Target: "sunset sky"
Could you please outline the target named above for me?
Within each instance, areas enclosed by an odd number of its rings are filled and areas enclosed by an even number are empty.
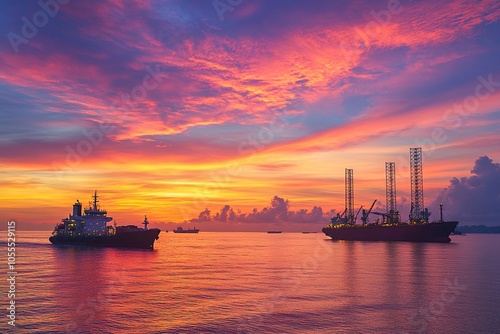
[[[344,210],[344,168],[354,168],[355,208],[378,200],[377,209],[385,210],[385,161],[396,161],[398,205],[406,219],[410,196],[408,164],[409,147],[423,147],[425,203],[438,219],[437,203],[444,201],[446,218],[460,219],[461,224],[500,225],[500,1],[318,1],[262,0],[110,1],[0,1],[0,196],[0,220],[18,220],[19,228],[50,229],[69,213],[76,198],[85,204],[97,188],[103,208],[121,224],[140,223],[145,215],[158,226],[169,228],[191,219],[205,230],[266,230],[275,225],[284,230],[302,230],[309,224],[315,228],[324,224],[333,210]],[[220,212],[227,204],[235,214],[229,219]],[[198,216],[208,207],[210,215]]]

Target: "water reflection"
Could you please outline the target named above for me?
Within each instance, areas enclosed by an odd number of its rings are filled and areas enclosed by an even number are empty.
[[[19,310],[21,331],[55,332],[72,331],[108,333],[135,333],[139,332],[157,333],[236,332],[239,326],[249,332],[347,332],[382,333],[407,331],[413,333],[423,329],[432,333],[444,329],[459,333],[462,327],[491,333],[499,296],[497,268],[500,260],[492,255],[500,251],[497,239],[467,237],[455,245],[377,242],[345,242],[323,239],[320,247],[328,256],[314,257],[318,242],[316,235],[288,234],[269,236],[256,233],[205,233],[190,237],[162,236],[155,251],[139,251],[62,247],[54,247],[40,242],[22,246],[19,253]],[[452,302],[446,303],[433,320],[412,315],[423,308],[430,308],[446,286],[446,280],[453,282],[456,276],[458,283],[469,286]]]

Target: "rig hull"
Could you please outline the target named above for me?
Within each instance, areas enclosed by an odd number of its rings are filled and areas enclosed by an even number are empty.
[[[49,237],[49,241],[53,244],[60,245],[90,246],[97,247],[113,247],[128,248],[151,249],[153,248],[154,243],[159,237],[160,230],[155,228],[141,231],[123,232],[118,232],[113,235],[98,235],[94,236],[90,235],[74,236],[57,235]]]
[[[455,229],[458,223],[455,221],[447,221],[445,222],[437,222],[422,224],[375,225],[367,225],[363,226],[359,225],[328,226],[322,229],[323,233],[335,240],[380,241],[400,241],[423,242],[429,242],[448,243],[452,240],[448,237]]]

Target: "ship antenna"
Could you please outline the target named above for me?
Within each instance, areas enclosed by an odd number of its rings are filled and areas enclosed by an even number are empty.
[[[147,217],[145,214],[145,218],[143,223],[145,227],[143,228],[146,230],[148,230],[148,227],[147,227],[149,223],[147,219]]]

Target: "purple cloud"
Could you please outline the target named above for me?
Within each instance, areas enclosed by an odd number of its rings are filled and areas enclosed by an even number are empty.
[[[324,213],[322,208],[318,206],[314,206],[310,211],[307,209],[301,209],[296,211],[290,210],[290,202],[286,199],[282,198],[278,196],[274,196],[271,201],[270,205],[259,210],[255,207],[252,212],[247,214],[236,211],[229,205],[225,205],[220,211],[212,215],[210,210],[206,209],[200,213],[198,217],[188,220],[192,223],[217,222],[252,223],[275,224],[281,225],[284,224],[327,224],[331,217],[334,215],[335,211],[331,210]]]
[[[449,186],[441,192],[431,206],[435,212],[439,212],[438,207],[441,202],[444,206],[444,220],[458,220],[463,225],[467,224],[480,225],[496,225],[500,224],[500,164],[495,162],[487,156],[482,156],[477,159],[469,177],[455,178],[452,179]]]

